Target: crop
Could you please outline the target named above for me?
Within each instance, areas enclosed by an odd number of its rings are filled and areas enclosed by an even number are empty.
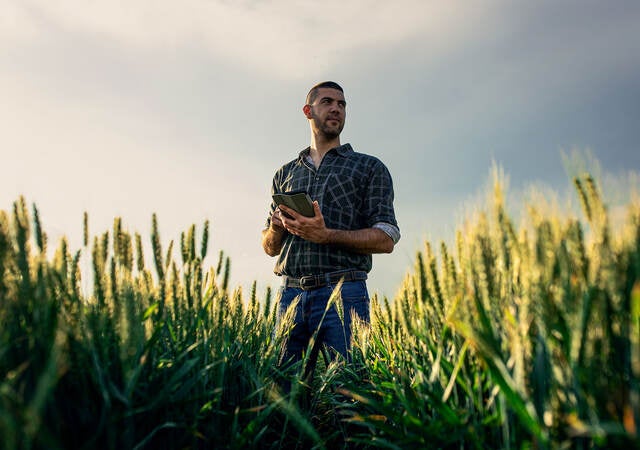
[[[442,242],[439,262],[430,243],[417,255],[414,272],[408,276],[394,302],[374,303],[371,330],[355,342],[354,356],[364,368],[363,381],[347,393],[366,406],[352,412],[351,421],[367,427],[360,440],[372,439],[383,448],[631,448],[638,446],[639,405],[638,400],[640,326],[640,209],[637,203],[628,204],[626,225],[615,235],[594,179],[587,174],[574,180],[586,221],[557,214],[545,215],[539,205],[529,205],[527,216],[518,229],[506,212],[501,181],[497,175],[491,206],[457,232],[454,252]]]
[[[151,255],[145,255],[142,235],[128,232],[118,217],[112,229],[90,239],[86,214],[84,248],[73,252],[63,238],[52,253],[35,205],[29,212],[24,198],[16,201],[12,212],[0,212],[0,449],[65,448],[141,449],[146,448],[432,448],[478,449],[633,448],[640,445],[640,204],[636,199],[628,202],[624,225],[614,224],[594,178],[586,174],[574,180],[583,216],[546,211],[541,203],[531,202],[517,225],[507,212],[501,179],[496,177],[491,203],[458,229],[454,246],[425,244],[394,299],[372,297],[370,325],[357,322],[350,362],[321,359],[312,379],[302,378],[303,366],[280,367],[279,352],[291,321],[275,321],[275,299],[270,289],[258,299],[255,282],[249,295],[228,286],[230,259],[220,252],[215,267],[207,267],[209,224],[183,232],[175,249],[173,241],[163,250],[156,217],[152,216]],[[90,260],[91,271],[80,271],[82,257]],[[340,299],[334,296],[329,307],[340,307]]]

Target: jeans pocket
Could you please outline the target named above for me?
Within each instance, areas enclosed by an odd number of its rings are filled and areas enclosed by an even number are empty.
[[[341,292],[341,296],[344,309],[345,315],[349,317],[353,314],[357,315],[362,320],[369,323],[370,315],[369,307],[370,305],[370,299],[367,290],[365,281],[355,281],[353,282],[348,282],[343,284]]]

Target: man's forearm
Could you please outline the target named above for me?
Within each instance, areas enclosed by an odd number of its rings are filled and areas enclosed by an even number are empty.
[[[262,231],[262,245],[265,252],[267,254],[270,256],[275,256],[279,254],[282,248],[282,242],[285,232],[276,231],[271,228],[267,228]]]
[[[326,244],[339,246],[355,252],[364,254],[383,253],[392,253],[394,246],[393,239],[383,231],[377,228],[368,228],[357,230],[346,230],[328,229]]]

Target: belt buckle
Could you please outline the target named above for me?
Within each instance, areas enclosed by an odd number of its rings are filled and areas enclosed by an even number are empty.
[[[314,288],[317,287],[318,283],[316,277],[312,275],[313,276],[307,276],[301,277],[299,281],[301,289],[305,290],[309,290]]]

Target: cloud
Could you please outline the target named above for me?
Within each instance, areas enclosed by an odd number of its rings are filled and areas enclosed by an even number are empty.
[[[2,13],[0,16],[0,42],[8,43],[15,40],[30,40],[38,37],[38,28],[29,11],[24,4],[18,4],[10,2],[1,2]]]
[[[423,36],[421,45],[435,50],[451,43],[443,38],[443,34],[459,34],[467,28],[464,22],[472,22],[483,8],[470,8],[462,14],[458,8],[441,3],[410,0],[391,2],[372,0],[328,0],[321,5],[303,0],[259,1],[219,1],[189,0],[178,2],[163,0],[114,1],[100,0],[82,4],[69,0],[33,0],[9,7],[1,24],[0,36],[22,41],[40,38],[57,29],[73,33],[96,35],[116,41],[123,45],[156,51],[196,46],[202,47],[215,56],[258,71],[286,79],[298,79],[323,70],[354,49],[390,47],[419,33]]]

